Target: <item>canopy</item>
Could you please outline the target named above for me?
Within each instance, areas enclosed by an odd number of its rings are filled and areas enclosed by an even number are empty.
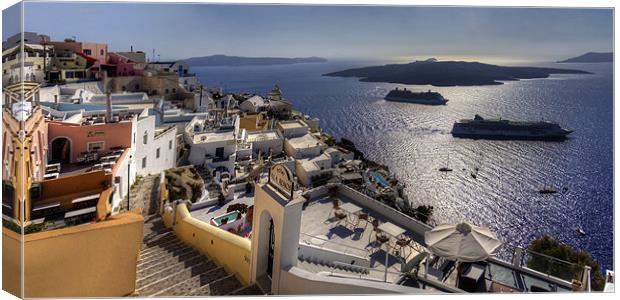
[[[439,225],[425,233],[425,241],[429,250],[434,254],[438,256],[461,262],[473,262],[485,260],[495,252],[503,243],[487,228],[476,226],[466,222],[457,225],[445,224]]]

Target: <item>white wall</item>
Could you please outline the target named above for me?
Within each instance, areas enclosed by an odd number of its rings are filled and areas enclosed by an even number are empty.
[[[255,141],[252,144],[253,152],[257,154],[260,150],[265,155],[269,155],[269,149],[271,149],[273,155],[278,155],[282,153],[283,145],[283,140],[281,139],[269,139],[271,140]]]
[[[387,283],[368,280],[338,277],[331,277],[309,272],[297,267],[291,267],[282,271],[279,280],[279,295],[306,295],[319,294],[323,295],[344,294],[352,294],[356,295],[371,294],[408,294],[429,293],[420,289]]]
[[[135,165],[137,169],[138,175],[144,176],[149,174],[158,173],[166,169],[171,168],[176,166],[176,127],[173,128],[155,138],[155,116],[149,116],[138,119],[136,142]],[[143,142],[143,136],[146,131],[148,136],[146,145]],[[146,167],[143,167],[142,163],[144,158],[146,158]],[[157,157],[157,148],[161,154]],[[170,140],[173,143],[170,145]]]
[[[224,157],[228,157],[233,154],[236,150],[236,145],[234,140],[229,140],[225,141],[216,141],[204,143],[191,144],[190,153],[188,159],[190,164],[197,165],[203,165],[205,162],[205,157],[208,155],[215,156],[217,148],[222,147],[224,148]]]
[[[334,250],[320,247],[314,245],[310,245],[300,241],[299,246],[299,251],[298,255],[300,259],[302,259],[328,265],[333,265],[334,262],[339,262],[345,264],[349,264],[366,268],[370,268],[370,261],[367,257],[363,257]]]
[[[317,156],[321,154],[321,148],[320,144],[312,147],[296,148],[292,145],[291,144],[287,138],[284,142],[284,150],[287,155],[297,159],[308,158],[316,157]]]

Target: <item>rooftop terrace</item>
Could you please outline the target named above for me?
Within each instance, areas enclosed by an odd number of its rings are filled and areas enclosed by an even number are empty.
[[[526,260],[537,254],[524,249],[525,253],[520,262],[513,258],[509,263],[493,257],[483,262],[461,264],[461,273],[457,271],[459,263],[434,256],[426,246],[424,239],[424,232],[432,228],[408,217],[379,202],[357,192],[345,186],[341,186],[336,193],[331,193],[324,187],[310,191],[307,195],[310,199],[302,214],[300,244],[323,249],[332,254],[322,258],[312,257],[300,257],[300,259],[320,260],[324,259],[331,262],[331,274],[346,274],[342,266],[363,271],[353,275],[370,280],[377,280],[426,289],[452,292],[571,292],[571,279],[582,279],[583,269],[562,274],[557,269],[575,269],[575,265],[547,257],[536,257],[546,259],[553,267],[546,270],[535,270],[527,268]],[[377,220],[379,230],[387,233],[396,228],[397,237],[388,235],[389,240],[379,246],[372,220]],[[334,200],[338,200],[340,212],[344,212],[345,217],[339,218],[335,215]],[[408,247],[399,247],[398,239],[410,240]],[[367,214],[369,222],[359,218],[360,214]],[[468,282],[468,276],[476,277],[476,281]],[[504,245],[506,249],[514,252],[514,248]],[[302,268],[309,264],[301,264]]]

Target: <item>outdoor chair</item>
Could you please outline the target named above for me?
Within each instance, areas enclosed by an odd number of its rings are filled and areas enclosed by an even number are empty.
[[[373,232],[377,234],[382,232],[381,231],[378,227],[379,227],[379,220],[377,219],[373,219],[371,223],[373,226]],[[372,237],[372,235],[373,234],[369,235],[369,244]]]
[[[347,214],[339,210],[338,210],[334,212],[334,215],[336,219],[336,221],[334,225],[339,225],[342,221],[346,221],[347,219]]]
[[[404,251],[405,249],[411,249],[411,245],[413,241],[411,239],[401,238],[396,241],[396,247],[394,248],[398,248],[401,255],[401,257],[404,253]],[[412,251],[410,250],[409,251],[409,253],[405,256],[402,257],[406,260],[409,256],[410,256]]]
[[[373,248],[382,248],[383,245],[389,242],[389,240],[390,240],[388,236],[380,232],[377,232],[375,235],[375,247]],[[389,246],[388,244],[388,249],[386,249],[386,252],[389,252]]]

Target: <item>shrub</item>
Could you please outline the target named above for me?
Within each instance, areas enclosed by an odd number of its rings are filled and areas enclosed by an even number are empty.
[[[566,244],[561,243],[548,234],[542,237],[534,240],[530,243],[529,249],[534,252],[546,255],[575,264],[575,265],[562,264],[541,255],[532,255],[527,262],[528,268],[546,272],[552,275],[565,279],[571,278],[580,279],[575,277],[579,276],[583,267],[587,265],[591,267],[591,286],[593,290],[602,291],[604,287],[604,277],[601,271],[599,263],[594,260],[589,252],[581,250],[577,250]]]
[[[227,213],[234,211],[238,211],[242,214],[244,214],[246,213],[248,209],[248,205],[247,205],[243,203],[236,203],[228,206],[227,211]]]

